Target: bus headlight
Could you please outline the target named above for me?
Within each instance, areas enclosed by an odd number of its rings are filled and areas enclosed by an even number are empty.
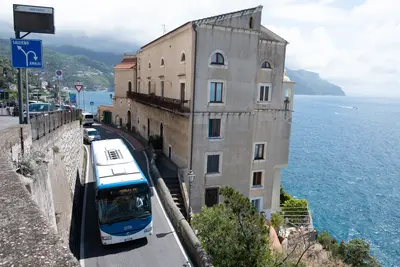
[[[102,240],[110,240],[113,238],[110,236],[102,236]]]
[[[144,230],[145,233],[148,232],[152,231],[152,227],[149,227],[145,229]]]

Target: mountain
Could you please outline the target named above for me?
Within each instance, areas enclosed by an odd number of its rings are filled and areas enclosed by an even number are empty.
[[[295,94],[300,95],[322,95],[341,96],[345,96],[345,93],[342,88],[327,81],[322,79],[321,78],[318,73],[313,72],[304,70],[294,70],[286,69],[287,75],[291,80],[291,81],[295,82]]]
[[[114,50],[97,51],[88,48],[90,43],[95,44],[95,40],[86,43],[87,47],[79,47],[68,44],[59,46],[59,42],[54,42],[46,45],[44,41],[44,66],[43,70],[31,70],[30,73],[51,82],[55,82],[55,70],[59,69],[63,70],[63,79],[60,85],[71,87],[78,80],[83,82],[85,86],[89,89],[96,87],[108,88],[113,87],[113,66],[119,63],[124,54],[109,52]],[[287,74],[290,79],[296,83],[295,88],[295,94],[300,95],[328,95],[345,96],[344,92],[340,87],[322,79],[318,73],[302,70],[295,70],[287,69]],[[5,39],[0,39],[0,56],[4,56],[10,59],[10,41]],[[130,44],[128,47],[133,51],[137,50],[139,46]],[[91,38],[79,38],[88,41]],[[118,51],[124,51],[123,49]]]

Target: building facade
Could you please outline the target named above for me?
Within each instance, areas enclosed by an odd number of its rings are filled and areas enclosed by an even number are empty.
[[[115,69],[115,96],[113,112],[114,123],[129,126],[146,138],[157,134],[163,138],[163,152],[187,173],[192,170],[196,176],[192,189],[191,200],[193,211],[198,212],[203,205],[211,206],[219,202],[219,188],[226,185],[231,186],[250,198],[257,210],[269,213],[279,210],[279,202],[281,169],[287,167],[293,103],[293,83],[284,75],[285,56],[287,42],[261,25],[262,6],[211,17],[189,22],[142,47],[128,66],[125,62],[128,56]]]

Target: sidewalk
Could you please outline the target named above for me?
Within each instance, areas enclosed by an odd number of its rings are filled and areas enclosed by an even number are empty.
[[[178,167],[173,161],[163,154],[159,154],[156,159],[156,165],[162,177],[165,179],[178,177]],[[108,130],[114,131],[120,134],[133,144],[136,150],[141,151],[146,150],[147,145],[146,141],[143,137],[137,136],[137,134],[133,132],[128,132],[124,130],[120,129],[107,125],[101,124],[101,128],[102,127]]]
[[[100,126],[108,130],[117,132],[118,133],[124,137],[134,146],[136,150],[141,151],[142,151],[146,150],[145,145],[138,141],[132,134],[125,131],[108,125],[102,124],[100,124]]]

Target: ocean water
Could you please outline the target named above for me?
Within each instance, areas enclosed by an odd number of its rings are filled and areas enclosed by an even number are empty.
[[[110,93],[113,97],[114,93],[110,92],[92,92],[88,91],[83,93],[81,90],[80,97],[80,101],[78,98],[78,93],[75,91],[69,91],[77,94],[76,99],[82,109],[84,109],[88,112],[90,112],[94,114],[97,112],[97,107],[100,105],[112,105],[112,100],[110,97]],[[90,105],[90,102],[93,102],[93,105]]]
[[[377,257],[383,266],[400,266],[400,118],[400,99],[304,96],[295,96],[289,159],[289,167],[282,172],[282,184],[289,193],[299,198],[307,199],[311,208],[315,227],[319,230],[326,230],[339,240],[347,241],[353,238],[363,238],[371,244],[372,254]]]
[[[282,171],[282,184],[289,193],[299,198],[307,199],[313,214],[314,225],[320,230],[326,230],[339,240],[347,241],[353,238],[363,238],[371,244],[372,254],[377,257],[384,267],[400,266],[400,121],[400,99],[304,96],[295,96],[289,159],[289,168]],[[85,92],[85,110],[96,112],[98,105],[111,105],[110,92]],[[83,106],[83,98],[81,93],[81,106]],[[94,105],[90,106],[92,100]]]

